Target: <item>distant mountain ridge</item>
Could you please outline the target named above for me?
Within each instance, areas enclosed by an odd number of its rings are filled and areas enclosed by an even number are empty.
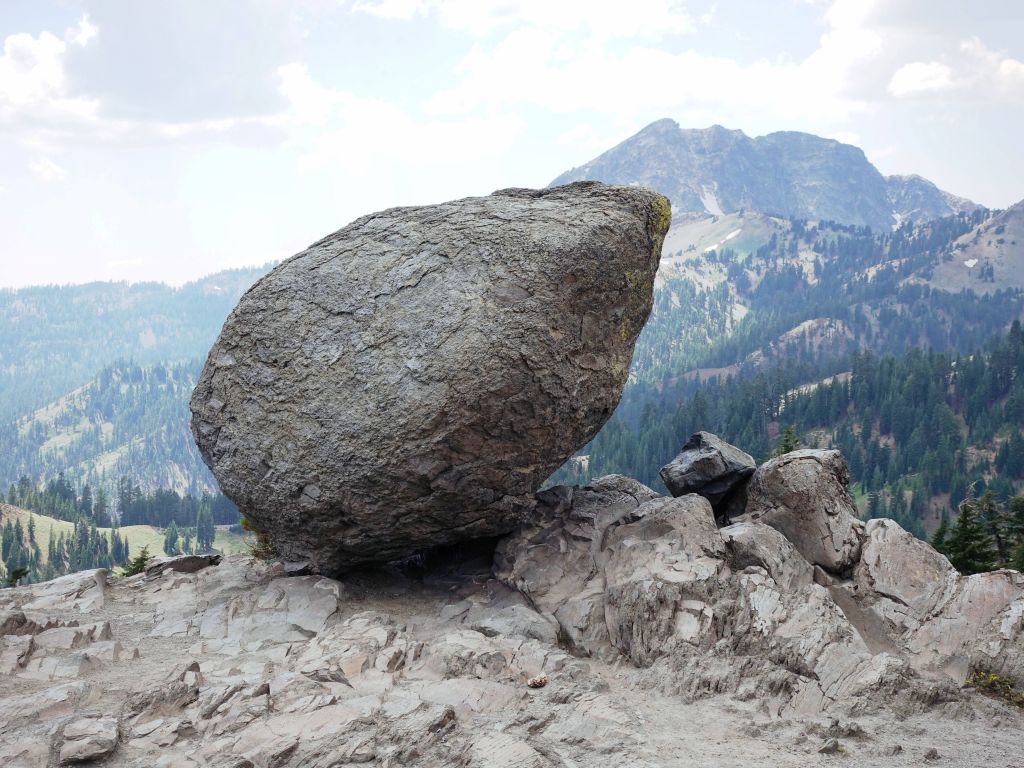
[[[704,129],[683,129],[672,119],[659,120],[582,166],[563,173],[550,186],[583,180],[650,186],[670,198],[675,212],[706,212],[717,215],[745,210],[792,218],[833,221],[848,225],[867,226],[882,233],[906,221],[921,222],[980,208],[977,204],[943,191],[921,176],[883,176],[858,147],[806,133],[786,131],[753,138],[738,130],[730,130],[717,125]]]
[[[80,285],[52,285],[0,291],[0,422],[25,416],[91,380],[103,367],[123,359],[146,365],[191,361],[205,355],[219,331],[224,319],[244,292],[270,269],[272,264],[220,272],[177,288],[160,283],[97,282]]]

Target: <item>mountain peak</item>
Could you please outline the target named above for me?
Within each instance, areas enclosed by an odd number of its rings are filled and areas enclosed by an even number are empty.
[[[649,124],[639,131],[637,135],[649,133],[674,132],[680,130],[678,122],[671,118],[662,118]]]
[[[670,197],[675,211],[718,214],[745,210],[815,220],[825,219],[885,231],[907,220],[922,221],[979,208],[975,203],[946,193],[921,177],[884,177],[857,146],[799,131],[780,131],[753,138],[741,131],[715,124],[705,128],[684,129],[672,118],[661,118],[588,163],[560,175],[551,186],[587,179],[648,186]]]

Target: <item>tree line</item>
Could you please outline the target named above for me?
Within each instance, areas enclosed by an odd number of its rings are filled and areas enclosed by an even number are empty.
[[[232,501],[220,493],[183,494],[163,488],[147,494],[138,482],[127,476],[120,477],[116,485],[116,493],[112,501],[101,486],[94,493],[88,481],[77,489],[61,472],[55,477],[39,486],[25,475],[9,486],[6,498],[8,504],[61,520],[73,522],[81,518],[100,527],[143,525],[166,528],[173,522],[178,526],[194,526],[200,517],[208,517],[213,525],[234,525],[239,523],[239,511]]]
[[[1024,572],[1024,496],[1015,496],[1001,503],[990,489],[978,498],[969,498],[960,505],[955,521],[951,524],[945,515],[930,541],[938,551],[946,555],[957,570],[967,575],[1002,568],[1010,568]]]
[[[682,401],[648,400],[634,417],[619,411],[580,454],[588,458],[571,462],[554,474],[550,482],[579,482],[608,473],[623,473],[662,490],[658,469],[670,460],[693,431],[710,430],[761,459],[768,458],[780,433],[792,426],[804,446],[840,448],[848,460],[854,489],[868,516],[892,517],[920,537],[925,535],[924,522],[950,517],[971,494],[979,499],[988,489],[1002,505],[1019,492],[1024,479],[1024,335],[1018,320],[981,350],[969,355],[912,350],[898,357],[857,351],[834,363],[846,372],[807,386],[813,364],[791,357],[755,375],[712,380]]]
[[[74,524],[73,530],[47,530],[45,558],[34,515],[29,515],[27,525],[18,517],[6,520],[0,528],[0,577],[10,581],[37,582],[88,568],[112,568],[127,562],[129,555],[129,541],[121,527],[129,525],[149,525],[165,529],[163,550],[168,556],[212,551],[217,525],[237,525],[241,519],[236,506],[222,494],[182,495],[166,489],[144,494],[138,483],[127,477],[119,478],[116,497],[110,501],[101,487],[94,494],[88,482],[77,490],[61,473],[55,478],[39,486],[25,476],[9,487],[6,500],[9,505]]]

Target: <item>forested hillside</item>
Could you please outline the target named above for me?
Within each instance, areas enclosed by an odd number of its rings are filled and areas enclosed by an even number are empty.
[[[129,359],[141,365],[177,363],[204,356],[219,331],[222,322],[243,292],[268,270],[270,266],[224,271],[176,289],[159,283],[94,283],[70,286],[46,286],[0,291],[0,422],[13,420],[41,407],[90,381],[101,369],[119,359]]]
[[[102,488],[95,490],[86,482],[79,491],[61,475],[44,485],[37,486],[26,477],[11,485],[6,493],[6,505],[0,498],[0,579],[9,579],[20,572],[23,581],[37,581],[88,568],[119,566],[147,546],[152,556],[207,551],[237,552],[245,548],[237,508],[221,494],[180,495],[166,489],[147,494],[127,477],[120,478],[115,496],[109,498]]]
[[[19,420],[0,424],[0,482],[9,483],[24,477],[53,480],[59,474],[77,487],[87,484],[112,496],[120,479],[126,475],[150,493],[160,489],[196,495],[215,491],[216,484],[199,455],[189,430],[188,402],[200,368],[198,360],[183,364],[143,367],[123,360],[103,368],[91,382]]]
[[[896,354],[915,347],[965,352],[977,348],[1024,310],[1024,293],[1014,287],[982,293],[970,290],[942,291],[926,283],[936,265],[955,259],[954,242],[986,221],[989,213],[977,211],[877,235],[866,229],[824,222],[773,219],[774,229],[763,244],[749,243],[747,251],[736,251],[731,247],[742,235],[711,250],[665,253],[652,315],[637,344],[632,374],[646,400],[652,388],[668,398],[686,393],[697,369],[737,367],[731,372],[761,370],[778,360],[821,360],[857,347]],[[825,334],[806,334],[802,324],[811,322],[829,329]],[[742,232],[748,217],[734,217],[736,232]],[[785,343],[803,335],[804,345]]]
[[[968,355],[912,350],[899,357],[860,351],[822,361],[843,372],[809,385],[805,383],[823,363],[801,360],[801,355],[785,355],[786,363],[752,375],[714,379],[671,408],[665,401],[646,401],[635,420],[618,413],[582,453],[587,459],[574,461],[556,475],[553,482],[579,481],[613,472],[627,474],[657,488],[662,488],[657,472],[695,430],[711,430],[762,460],[768,457],[787,427],[793,427],[804,446],[840,448],[849,460],[853,487],[867,516],[891,516],[921,536],[970,495],[978,496],[990,489],[1002,503],[1021,490],[1024,475],[1024,334],[1017,320],[1008,333],[997,336],[985,348]]]

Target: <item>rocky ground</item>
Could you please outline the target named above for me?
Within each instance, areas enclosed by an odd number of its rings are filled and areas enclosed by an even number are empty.
[[[695,494],[664,498],[629,478],[607,477],[584,488],[556,488],[542,494],[532,523],[501,540],[386,569],[355,571],[339,580],[296,574],[300,567],[243,556],[178,558],[126,579],[95,570],[0,593],[0,766],[47,766],[92,760],[107,766],[339,767],[348,765],[533,767],[806,765],[837,761],[853,766],[947,765],[1022,768],[1022,711],[964,685],[973,669],[985,669],[1019,680],[1024,652],[1024,576],[1008,571],[961,578],[942,557],[889,521],[855,522],[822,504],[841,482],[843,465],[833,452],[802,452],[759,468],[748,507],[779,523],[809,492],[822,514],[806,518],[801,534],[821,526],[822,537],[802,535],[794,543],[757,518],[718,527],[710,502]],[[811,562],[830,530],[845,571],[834,574]],[[775,506],[764,507],[779,474],[791,473]]]
[[[108,766],[345,766],[354,764],[436,766],[748,766],[752,760],[781,767],[842,760],[842,765],[921,765],[932,749],[948,765],[1022,766],[1021,712],[968,691],[924,708],[780,717],[765,699],[741,695],[680,696],[662,693],[626,659],[581,658],[570,652],[554,626],[517,593],[490,577],[486,563],[467,563],[462,573],[434,573],[420,579],[389,572],[364,572],[340,581],[310,576],[288,577],[281,566],[234,555],[191,574],[171,570],[124,579],[91,570],[42,585],[3,592],[4,645],[0,683],[0,763],[8,767],[57,765],[60,760],[95,757]],[[531,689],[529,681],[543,675],[548,684]]]

